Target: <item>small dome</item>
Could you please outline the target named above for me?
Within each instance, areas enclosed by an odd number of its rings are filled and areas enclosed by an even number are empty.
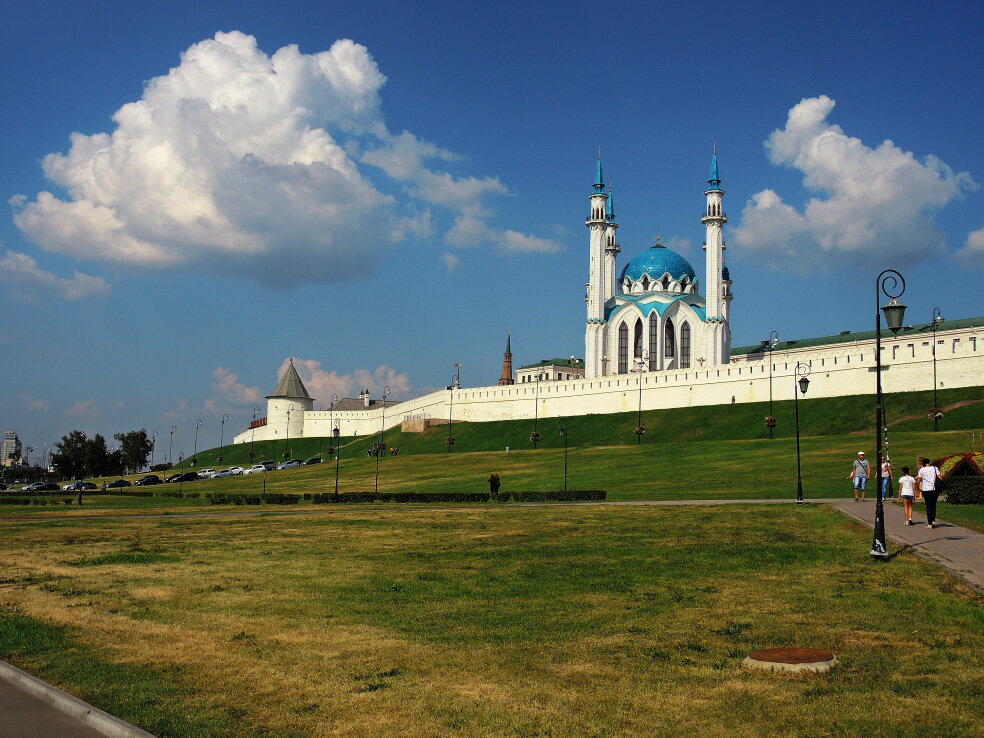
[[[682,281],[686,275],[692,283],[696,278],[696,272],[686,259],[675,252],[658,243],[637,255],[623,269],[620,280],[623,281],[627,277],[634,282],[640,281],[644,275],[648,274],[650,280],[660,280],[667,272],[673,280]]]

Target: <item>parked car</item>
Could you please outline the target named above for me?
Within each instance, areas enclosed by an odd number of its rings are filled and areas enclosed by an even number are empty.
[[[161,484],[162,483],[161,479],[157,475],[151,474],[152,475],[147,475],[139,479],[134,482],[134,486],[145,486]]]
[[[269,471],[277,469],[277,462],[274,460],[265,460],[260,463]]]
[[[254,465],[244,470],[243,474],[250,474],[261,473],[266,471],[266,467],[262,464],[254,464]]]
[[[171,483],[180,482],[188,482],[198,480],[200,476],[195,472],[192,471],[188,472],[180,473],[169,478],[167,481]]]
[[[130,487],[132,483],[127,480],[123,479],[118,479],[106,484],[107,488],[121,488]]]
[[[305,460],[302,465],[306,466],[311,465],[322,463],[322,457],[316,456]]]
[[[216,469],[212,468],[207,468],[197,472],[200,478],[204,479],[208,479],[212,478],[217,474]]]
[[[35,492],[40,491],[58,491],[59,489],[58,485],[50,482],[36,482],[23,487],[23,491]]]
[[[289,460],[282,463],[277,466],[277,470],[289,469],[298,467],[302,465],[302,462],[295,460]]]
[[[97,489],[97,485],[95,483],[82,481],[75,481],[67,484],[62,487],[63,490],[69,491],[90,490]]]
[[[233,466],[228,470],[232,476],[242,475],[245,471],[243,467],[239,466]]]
[[[211,478],[215,479],[228,477],[232,476],[231,469],[226,469],[215,472]]]

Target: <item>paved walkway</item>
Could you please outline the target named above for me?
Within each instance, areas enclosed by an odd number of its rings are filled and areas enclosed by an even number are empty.
[[[920,513],[918,506],[913,516],[913,526],[904,526],[904,510],[899,502],[889,501],[885,506],[885,524],[886,536],[889,540],[933,561],[965,580],[977,591],[984,593],[984,535],[960,526],[937,520],[935,529],[927,529],[925,515]],[[833,506],[836,510],[873,528],[876,503],[870,499],[862,503],[856,503],[851,500],[838,501]]]

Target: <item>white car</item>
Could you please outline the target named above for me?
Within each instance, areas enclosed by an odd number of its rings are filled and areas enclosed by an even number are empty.
[[[199,477],[203,479],[209,479],[214,477],[217,471],[213,468],[207,468],[197,472]]]
[[[239,466],[234,466],[229,468],[229,473],[233,476],[242,475],[245,471],[243,467]]]
[[[247,474],[262,473],[265,471],[265,466],[262,464],[256,464],[243,471],[243,474]]]

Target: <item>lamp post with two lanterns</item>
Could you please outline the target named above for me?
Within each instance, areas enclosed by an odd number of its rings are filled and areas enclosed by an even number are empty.
[[[333,422],[332,435],[335,439],[336,453],[335,459],[336,463],[335,476],[335,495],[338,496],[339,463],[340,457],[340,447],[339,438],[340,434],[339,421],[337,420]]]
[[[932,353],[933,363],[933,388],[934,394],[933,407],[931,411],[931,415],[934,425],[934,432],[938,431],[938,422],[943,414],[938,405],[937,396],[937,390],[938,386],[937,377],[937,367],[936,356],[937,338],[936,334],[939,325],[943,320],[940,307],[933,307],[933,316],[932,326],[933,334]]]
[[[769,438],[773,440],[773,430],[777,423],[776,419],[773,412],[773,390],[772,386],[773,368],[773,351],[779,340],[778,332],[774,330],[770,332],[769,342],[769,417],[766,418],[765,424],[769,431]]]
[[[899,272],[893,269],[885,269],[876,277],[876,345],[875,349],[876,369],[876,455],[874,468],[880,481],[882,461],[882,434],[884,417],[881,375],[881,312],[884,312],[887,326],[896,335],[902,326],[906,306],[897,299],[905,292],[905,280]],[[882,496],[879,489],[875,494],[876,499],[875,520],[872,548],[870,554],[874,559],[885,560],[888,556],[885,533],[885,520]],[[880,305],[882,294],[891,299],[885,306]]]
[[[636,357],[636,367],[633,371],[638,373],[638,386],[639,390],[638,415],[637,427],[634,431],[637,437],[637,445],[641,445],[641,439],[645,432],[645,428],[642,424],[641,412],[642,406],[642,374],[647,370],[649,355],[648,350],[643,350],[641,354]]]
[[[798,361],[794,373],[794,403],[795,413],[796,435],[797,473],[797,503],[802,504],[804,501],[802,483],[800,447],[800,436],[798,406],[798,396],[800,392],[805,395],[809,385],[809,381],[808,376],[810,372],[810,365]]]

